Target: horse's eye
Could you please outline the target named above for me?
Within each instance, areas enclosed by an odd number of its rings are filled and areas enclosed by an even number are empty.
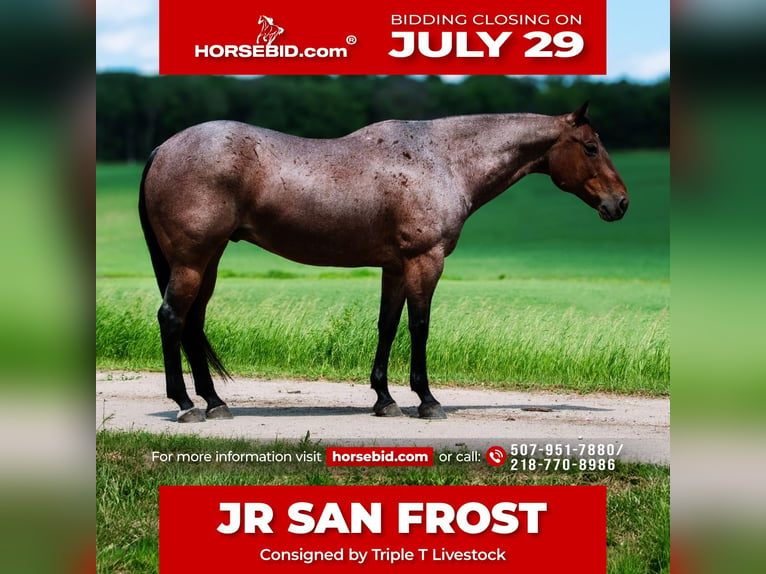
[[[583,144],[586,154],[590,156],[594,156],[598,154],[598,145],[594,143],[585,143]]]

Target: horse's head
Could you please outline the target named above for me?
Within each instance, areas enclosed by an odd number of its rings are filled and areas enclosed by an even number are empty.
[[[616,170],[606,150],[590,124],[587,115],[587,102],[576,111],[561,117],[564,127],[560,137],[550,149],[547,157],[548,173],[553,181],[560,189],[574,194],[597,211],[604,221],[615,221],[622,218],[629,204],[628,194],[625,185]]]

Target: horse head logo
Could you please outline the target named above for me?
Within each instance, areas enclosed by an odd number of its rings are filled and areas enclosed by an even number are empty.
[[[264,42],[267,46],[272,44],[275,39],[284,32],[284,29],[274,23],[273,18],[263,15],[261,15],[258,20],[258,24],[261,25],[261,30],[255,42],[259,44]]]

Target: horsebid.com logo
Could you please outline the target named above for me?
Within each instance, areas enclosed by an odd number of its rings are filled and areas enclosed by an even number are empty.
[[[261,30],[256,40],[257,45],[263,42],[269,47],[275,39],[284,32],[283,28],[275,24],[272,18],[261,14],[257,23],[261,25]]]
[[[262,14],[257,21],[259,28],[258,34],[254,34],[254,44],[195,44],[195,58],[293,58],[297,57],[314,58],[344,58],[348,56],[348,51],[346,47],[309,47],[301,48],[292,44],[284,44],[276,43],[279,37],[285,34],[285,28],[277,24],[273,18]],[[355,45],[357,40],[355,36],[346,36],[347,45]]]

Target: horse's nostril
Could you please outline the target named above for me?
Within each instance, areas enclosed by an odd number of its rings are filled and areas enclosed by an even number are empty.
[[[627,197],[622,197],[619,202],[619,206],[624,212],[627,208],[629,203],[629,201]]]

